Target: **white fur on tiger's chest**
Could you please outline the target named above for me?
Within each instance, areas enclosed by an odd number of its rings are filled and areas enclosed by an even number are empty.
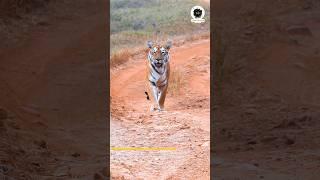
[[[166,69],[167,64],[162,65],[164,66],[158,68],[157,66],[156,69],[159,73],[155,72],[157,71],[152,70],[151,73],[150,75],[149,73],[149,80],[153,82],[158,86],[161,86],[167,83],[167,71],[166,73],[167,67]]]

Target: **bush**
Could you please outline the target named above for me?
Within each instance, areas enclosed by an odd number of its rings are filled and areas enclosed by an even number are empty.
[[[133,30],[137,31],[138,30],[144,29],[145,25],[144,21],[140,20],[141,21],[135,21],[133,25]]]
[[[173,70],[172,68],[169,79],[168,93],[173,95],[178,94],[180,94],[184,83],[183,82],[183,76],[182,72],[177,69],[179,68],[174,68]]]
[[[119,52],[113,53],[113,54],[110,59],[110,67],[115,67],[122,64],[126,62],[130,59],[131,55],[131,53],[126,49],[127,50],[123,50]]]

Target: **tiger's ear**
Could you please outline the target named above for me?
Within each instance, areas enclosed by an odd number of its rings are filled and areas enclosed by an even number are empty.
[[[150,41],[147,41],[147,45],[149,49],[150,48],[151,49],[153,45],[152,41],[148,40]]]
[[[168,51],[172,46],[172,41],[170,40],[168,41],[167,42],[165,46],[165,47]]]

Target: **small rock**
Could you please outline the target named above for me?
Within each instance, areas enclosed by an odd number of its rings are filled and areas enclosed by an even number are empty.
[[[291,26],[286,29],[287,32],[292,35],[310,36],[312,36],[312,33],[308,27],[295,25],[296,26]]]
[[[183,130],[184,129],[189,129],[191,127],[186,124],[185,124],[181,127],[179,128]]]
[[[36,162],[32,162],[32,165],[38,167],[40,167],[40,164]]]
[[[245,114],[250,115],[252,115],[257,114],[257,110],[250,108],[251,109],[247,109],[245,112]]]
[[[47,145],[46,141],[42,140],[38,141],[33,142],[40,147],[44,149],[47,149]]]
[[[48,26],[49,24],[50,23],[43,21],[41,21],[37,23],[38,25],[43,26]]]
[[[292,138],[290,138],[286,136],[285,139],[285,144],[287,145],[291,145],[295,143],[295,140]]]
[[[78,153],[73,153],[72,156],[75,157],[79,157],[81,155]]]
[[[224,128],[221,129],[221,134],[225,134],[226,133],[226,129]]]
[[[250,140],[252,141],[247,142],[247,144],[254,145],[258,143],[254,140]]]

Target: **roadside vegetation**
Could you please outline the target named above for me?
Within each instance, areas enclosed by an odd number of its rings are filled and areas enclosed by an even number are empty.
[[[123,52],[123,49],[135,49],[138,47],[144,48],[147,40],[152,40],[165,41],[168,39],[173,39],[179,36],[184,36],[188,41],[188,38],[205,32],[209,33],[209,23],[195,24],[190,22],[191,17],[189,12],[194,5],[201,5],[205,8],[206,12],[205,18],[207,22],[210,22],[209,15],[210,17],[209,5],[203,3],[196,0],[111,0],[110,6],[111,6],[110,26],[111,34],[110,40],[111,50],[111,58],[112,64],[117,65],[122,63],[115,63],[112,57],[117,57],[117,59],[124,59],[114,55]]]
[[[111,0],[110,7],[111,5],[110,28],[111,33],[110,42],[111,47],[110,64],[111,67],[116,67],[128,61],[136,52],[134,51],[146,49],[146,41],[151,40],[159,42],[163,42],[169,39],[177,40],[178,39],[183,41],[174,41],[174,45],[179,45],[183,43],[209,37],[209,30],[210,23],[194,24],[190,22],[191,18],[190,13],[191,8],[196,5],[200,5],[206,9],[205,21],[210,22],[210,8],[208,4],[195,0]],[[174,68],[171,73],[170,80],[169,92],[173,94],[179,94],[183,85],[182,73],[178,68]]]
[[[171,71],[169,80],[168,93],[174,95],[179,95],[181,93],[182,89],[183,85],[184,87],[183,75],[182,71],[177,68],[173,68]]]

